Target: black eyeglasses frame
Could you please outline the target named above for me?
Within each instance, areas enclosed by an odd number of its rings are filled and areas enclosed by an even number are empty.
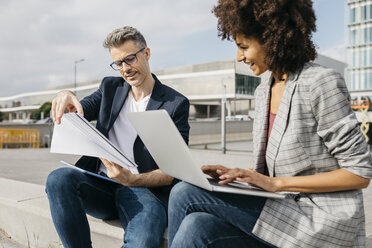
[[[118,61],[115,61],[110,64],[110,67],[116,71],[118,71],[122,69],[123,67],[123,62],[128,65],[133,65],[138,62],[137,55],[138,53],[142,52],[145,48],[146,47],[143,47],[135,53],[127,56],[123,59]],[[128,58],[133,57],[133,55],[135,60],[131,63],[127,62]],[[119,67],[121,68],[118,68]]]

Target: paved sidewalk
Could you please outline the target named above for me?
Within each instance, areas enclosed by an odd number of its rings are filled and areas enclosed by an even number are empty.
[[[40,149],[36,150],[32,149],[8,149],[6,150],[0,150],[0,182],[2,178],[9,179],[18,181],[20,185],[26,185],[25,191],[32,190],[33,186],[38,187],[38,191],[42,191],[44,185],[48,174],[53,170],[63,165],[58,161],[63,160],[73,163],[81,156],[64,155],[58,154],[51,154],[48,149]],[[233,167],[249,167],[252,163],[252,154],[249,152],[233,152],[229,151],[224,156],[220,151],[212,150],[204,150],[192,149],[191,151],[194,156],[197,163],[201,164],[222,164]],[[372,248],[372,185],[370,187],[364,190],[364,198],[366,217],[366,221],[367,247]],[[0,190],[0,198],[4,199],[8,193],[5,189]],[[106,223],[95,223],[98,227],[98,228]],[[113,231],[118,231],[121,227],[113,227]],[[0,238],[0,247],[8,248],[1,243],[1,236]],[[41,206],[45,206],[42,208],[47,208],[47,205],[37,203]],[[116,236],[120,239],[121,234],[119,232]],[[36,197],[34,201],[39,201]],[[13,248],[11,245],[7,247]],[[0,212],[0,218],[2,213]],[[16,186],[11,187],[16,188]],[[9,189],[10,191],[14,189]],[[20,202],[18,198],[18,203]]]

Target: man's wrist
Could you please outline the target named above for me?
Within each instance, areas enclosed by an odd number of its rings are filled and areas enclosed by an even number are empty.
[[[139,185],[140,183],[140,174],[132,174],[130,178],[130,181],[128,186],[131,187],[141,186]]]

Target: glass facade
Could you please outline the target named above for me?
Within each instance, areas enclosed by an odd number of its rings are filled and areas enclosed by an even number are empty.
[[[360,52],[361,56],[361,67],[366,67],[367,65],[367,51],[365,50]]]
[[[349,13],[349,22],[348,26],[349,30],[349,66],[347,70],[348,75],[347,76],[349,89],[357,91],[360,90],[372,90],[372,0],[361,0],[357,1],[348,1]]]
[[[361,9],[361,21],[363,21],[367,20],[367,6],[365,5],[366,6],[362,6]]]
[[[261,81],[260,77],[245,75],[236,73],[229,75],[209,75],[190,78],[186,76],[186,77],[169,78],[158,76],[159,79],[165,84],[179,91],[183,94],[187,96],[196,96],[221,95],[223,92],[223,85],[227,86],[226,87],[226,94],[235,95],[233,94],[248,95],[253,96],[256,88],[260,83]]]
[[[354,68],[359,66],[358,63],[359,59],[358,61],[358,53],[359,52],[355,51],[353,52],[352,53],[352,63],[351,63]]]
[[[350,36],[350,44],[352,45],[356,45],[357,43],[357,30],[352,30]]]
[[[236,74],[236,78],[235,82],[236,84],[235,88],[236,90],[236,94],[254,95],[254,92],[258,85],[260,84],[261,80],[259,77],[257,77],[245,75]]]
[[[352,8],[350,11],[350,23],[352,23],[356,22],[356,8]]]

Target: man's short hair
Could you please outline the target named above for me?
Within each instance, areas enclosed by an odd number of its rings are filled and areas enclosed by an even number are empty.
[[[132,27],[128,26],[124,26],[124,27],[113,30],[112,32],[108,34],[103,44],[104,47],[110,49],[114,47],[117,47],[121,45],[127,41],[127,40],[131,40],[136,43],[139,47],[147,47],[147,45],[145,39],[141,33],[136,29]]]

